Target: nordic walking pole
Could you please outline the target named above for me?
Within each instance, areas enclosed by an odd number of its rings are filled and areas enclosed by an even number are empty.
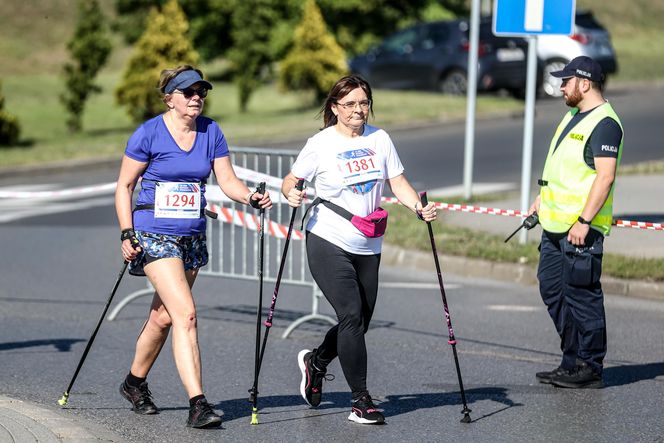
[[[463,407],[462,413],[464,416],[461,420],[462,423],[471,423],[470,411],[472,411],[468,408],[464,389],[456,347],[456,341],[452,325],[441,273],[431,222],[426,221],[429,234],[436,269],[444,308],[445,317],[448,330],[448,342],[452,347],[460,391]],[[428,203],[426,192],[421,192],[420,196],[422,207],[426,206]]]
[[[260,208],[259,248],[259,255],[258,259],[259,267],[258,271],[259,279],[259,295],[257,307],[256,332],[255,353],[254,383],[250,391],[250,401],[252,404],[252,410],[251,425],[258,424],[257,399],[258,392],[257,387],[259,369],[261,330],[261,318],[263,291],[263,275],[264,253],[264,234],[265,212],[265,208]],[[255,192],[261,194],[265,194],[265,182],[260,182]]]
[[[92,334],[90,337],[73,376],[67,388],[64,392],[62,396],[58,401],[59,406],[67,406],[69,396],[73,385],[85,360],[104,318],[126,270],[129,262],[125,261],[123,264],[120,272],[102,313]],[[132,240],[132,246],[137,249],[138,246],[138,240],[134,237]]]
[[[252,391],[257,390],[257,383],[264,355],[269,333],[271,327],[275,309],[281,280],[291,237],[296,214],[298,207],[292,209],[291,217],[282,255],[279,269],[276,281],[270,308],[268,314],[266,321],[264,322],[265,328],[258,364],[258,374]],[[296,189],[301,191],[304,186],[304,179],[299,179],[296,185]]]

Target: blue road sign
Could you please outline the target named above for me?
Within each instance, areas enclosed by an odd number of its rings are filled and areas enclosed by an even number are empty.
[[[546,34],[552,34],[573,35],[576,0],[494,0],[493,31],[494,35],[509,36],[516,36]]]

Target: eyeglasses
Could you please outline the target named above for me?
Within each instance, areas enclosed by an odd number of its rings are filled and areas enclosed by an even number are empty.
[[[173,93],[178,93],[183,94],[185,98],[189,99],[193,97],[194,95],[198,95],[200,98],[204,98],[208,95],[208,90],[205,88],[200,88],[196,89],[196,88],[189,87],[181,90],[174,90]]]
[[[338,105],[342,107],[347,110],[354,110],[357,105],[359,105],[362,110],[368,110],[371,105],[371,100],[363,100],[358,102],[356,101],[351,101],[343,103],[337,102],[335,103]]]

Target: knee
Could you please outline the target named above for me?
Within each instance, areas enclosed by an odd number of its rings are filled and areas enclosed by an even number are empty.
[[[162,331],[167,330],[171,327],[172,323],[172,319],[167,311],[162,309],[163,310],[153,311],[151,313],[148,322],[151,326],[157,329]]]
[[[197,324],[197,317],[195,309],[191,309],[181,313],[177,317],[178,321],[174,322],[174,326],[183,328],[186,330],[191,330],[196,328]]]
[[[362,314],[358,312],[349,312],[344,315],[339,317],[339,322],[340,328],[351,330],[360,330],[364,332],[368,329],[368,325],[365,325]]]

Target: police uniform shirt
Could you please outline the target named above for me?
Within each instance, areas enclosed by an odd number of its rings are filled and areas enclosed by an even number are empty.
[[[585,162],[590,168],[595,169],[594,160],[595,157],[606,157],[617,158],[620,144],[623,134],[621,129],[618,123],[610,117],[606,117],[597,124],[586,144],[584,150],[584,158]],[[591,113],[594,109],[584,112],[577,112],[562,132],[556,144],[556,148],[574,127],[584,118]]]

